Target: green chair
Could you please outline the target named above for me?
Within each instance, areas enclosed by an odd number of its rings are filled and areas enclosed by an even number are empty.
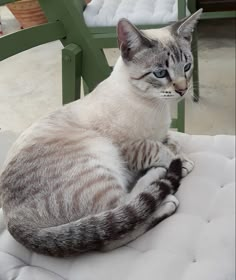
[[[200,7],[203,8],[204,12],[203,16],[202,14],[202,19],[219,19],[232,18],[236,18],[236,4],[235,0],[224,0],[226,1],[218,0],[207,0],[209,1],[201,0],[197,0],[197,7],[200,8]]]
[[[110,68],[101,49],[117,47],[116,33],[114,26],[102,27],[88,27],[84,19],[84,11],[86,7],[84,0],[38,0],[48,19],[48,23],[42,25],[19,31],[9,35],[3,36],[0,40],[0,61],[30,48],[55,40],[60,40],[65,48],[62,51],[62,69],[63,91],[63,104],[68,103],[80,98],[81,78],[83,79],[86,94],[91,91],[96,87],[96,85],[108,77],[111,71],[111,66]],[[195,99],[198,100],[199,95],[198,82],[198,66],[197,43],[197,32],[195,32],[193,37],[195,68],[193,75],[194,84],[197,85],[194,92]],[[183,100],[178,107],[178,115],[173,121],[172,127],[177,129],[183,132],[185,125],[184,121],[185,111],[185,105]],[[186,0],[178,0],[178,18],[180,19],[186,16]],[[163,25],[142,25],[138,28],[146,29],[163,27]],[[196,10],[195,1],[189,0],[189,9],[192,13]],[[15,2],[15,0],[0,0],[0,5]]]

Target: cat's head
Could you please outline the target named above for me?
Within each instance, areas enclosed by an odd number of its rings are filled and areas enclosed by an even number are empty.
[[[173,99],[180,100],[188,91],[193,69],[193,57],[191,51],[191,47],[192,33],[203,10],[199,10],[194,14],[167,27],[155,30],[145,31],[140,31],[126,19],[120,20],[117,27],[118,39],[122,57],[129,74],[132,85],[139,89],[138,92],[148,97],[157,97],[165,99]]]

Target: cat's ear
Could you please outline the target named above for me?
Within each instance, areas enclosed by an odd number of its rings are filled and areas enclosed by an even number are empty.
[[[203,9],[199,9],[198,11],[186,18],[174,24],[172,27],[174,31],[177,35],[182,37],[189,41],[191,41],[192,37],[192,34],[196,25],[197,25],[198,20],[199,20],[202,13]]]
[[[118,23],[117,27],[118,43],[123,59],[127,61],[131,61],[135,54],[145,47],[148,48],[152,47],[152,42],[140,31],[132,24],[126,19],[121,19]]]

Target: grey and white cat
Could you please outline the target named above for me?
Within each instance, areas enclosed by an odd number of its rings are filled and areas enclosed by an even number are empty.
[[[200,16],[201,10],[193,15],[166,28],[141,32],[128,21],[124,19],[119,22],[117,30],[121,55],[110,77],[99,85],[93,92],[83,99],[72,103],[58,110],[30,127],[17,141],[9,155],[0,177],[0,184],[4,214],[8,230],[16,240],[35,252],[55,256],[68,256],[92,250],[110,250],[128,243],[144,233],[158,223],[175,212],[179,202],[173,195],[178,189],[181,178],[189,173],[193,167],[193,162],[181,156],[177,157],[180,153],[177,143],[167,136],[171,121],[168,100],[180,100],[187,93],[193,67],[193,60],[191,52],[191,34]]]

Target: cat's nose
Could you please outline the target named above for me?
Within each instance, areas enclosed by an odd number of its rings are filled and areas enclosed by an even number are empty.
[[[176,92],[177,93],[181,95],[182,96],[184,95],[188,88],[186,79],[180,79],[178,80],[177,80],[173,82],[173,86]]]

